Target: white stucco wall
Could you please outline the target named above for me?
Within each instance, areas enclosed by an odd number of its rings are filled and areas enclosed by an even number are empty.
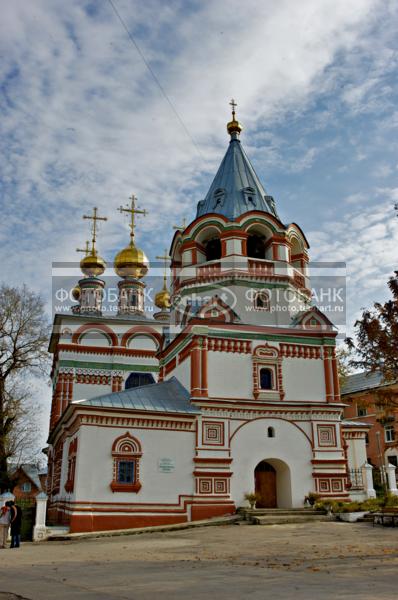
[[[78,460],[75,481],[76,499],[80,501],[148,503],[178,503],[178,494],[192,494],[194,487],[192,473],[195,438],[195,434],[190,432],[103,427],[85,426],[80,428],[79,451],[80,457],[84,455],[84,460]],[[115,439],[125,433],[125,430],[140,441],[143,453],[140,463],[140,480],[142,484],[141,490],[137,493],[112,492],[110,485],[113,475],[112,445]],[[158,467],[159,458],[169,458],[175,461],[175,470],[170,473],[161,473]]]
[[[91,398],[98,396],[107,394],[112,392],[112,385],[81,384],[75,383],[73,385],[73,400],[79,400]]]
[[[367,461],[366,446],[364,438],[351,439],[350,438],[346,440],[348,446],[347,450],[348,466],[349,469],[358,469],[362,467]]]
[[[305,495],[313,489],[312,468],[311,462],[312,452],[310,443],[304,434],[292,423],[279,419],[264,419],[250,421],[237,430],[231,441],[231,453],[233,460],[231,467],[233,474],[231,482],[231,496],[237,506],[246,505],[244,494],[255,490],[254,471],[258,463],[265,460],[274,466],[277,472],[277,506],[281,508],[302,507]],[[267,438],[267,429],[270,425],[275,431],[275,438]]]
[[[326,401],[324,375],[324,369],[322,359],[284,358],[282,362],[282,370],[283,384],[285,392],[285,400],[300,401]]]
[[[215,397],[246,398],[252,398],[252,391],[253,387],[252,378],[252,361],[251,356],[247,354],[243,354],[208,351],[208,384],[209,396]]]
[[[178,379],[183,386],[190,390],[190,367],[191,359],[189,355],[182,363],[178,364],[174,370],[165,377],[166,380],[174,376]]]
[[[104,334],[100,332],[94,331],[96,330],[91,330],[80,336],[79,340],[79,344],[87,346],[93,346],[106,347],[110,346],[110,341],[108,337]]]
[[[130,338],[128,344],[128,348],[133,349],[148,350],[157,351],[157,343],[152,337],[144,335],[137,335]]]

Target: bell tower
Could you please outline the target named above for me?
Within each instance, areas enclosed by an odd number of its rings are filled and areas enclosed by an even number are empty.
[[[296,314],[308,308],[311,295],[307,270],[309,245],[300,227],[294,223],[286,225],[279,218],[274,199],[266,191],[243,148],[239,137],[243,128],[236,116],[236,102],[232,99],[232,119],[226,126],[230,137],[229,146],[205,198],[198,203],[195,220],[182,229],[177,230],[171,246],[172,268],[172,323],[178,325],[216,295],[233,310],[242,322],[263,325],[288,326]]]

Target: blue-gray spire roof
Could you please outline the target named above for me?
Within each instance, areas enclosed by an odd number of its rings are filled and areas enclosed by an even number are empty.
[[[269,213],[278,218],[273,198],[268,196],[238,138],[238,133],[231,133],[231,140],[229,146],[211,186],[204,200],[198,203],[196,218],[209,213],[217,213],[223,215],[232,221],[241,215],[251,210],[257,210]]]

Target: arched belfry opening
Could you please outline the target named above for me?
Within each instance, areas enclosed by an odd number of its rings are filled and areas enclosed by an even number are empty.
[[[265,236],[258,233],[253,233],[248,236],[247,243],[247,254],[249,258],[265,259],[266,255],[266,241]]]
[[[221,258],[221,242],[219,237],[215,237],[208,240],[205,244],[206,261],[210,261],[217,260]]]

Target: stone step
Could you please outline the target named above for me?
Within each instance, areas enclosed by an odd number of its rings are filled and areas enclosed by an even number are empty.
[[[56,540],[65,538],[64,537],[64,536],[69,534],[70,527],[66,526],[57,525],[55,526],[47,526],[46,531],[47,529],[47,539]]]
[[[270,525],[303,523],[308,522],[330,521],[331,519],[328,515],[320,513],[314,515],[290,514],[280,515],[256,516],[252,516],[250,520],[253,524],[260,525]]]
[[[298,515],[300,514],[307,515],[315,514],[313,515],[322,514],[322,511],[311,509],[287,509],[269,508],[271,509],[263,508],[265,509],[260,509],[248,510],[244,513],[258,516],[265,515],[281,515],[285,514]]]

